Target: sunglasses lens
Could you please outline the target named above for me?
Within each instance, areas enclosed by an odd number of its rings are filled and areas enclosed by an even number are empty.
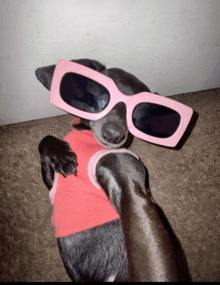
[[[110,95],[108,91],[105,87],[98,83],[88,78],[81,75],[75,73],[69,72],[64,75],[61,81],[60,88],[60,95],[64,102],[73,107],[86,112],[93,113],[98,113],[105,109],[108,104],[110,99]]]
[[[139,103],[134,109],[132,119],[134,124],[136,128],[146,134],[159,138],[167,138],[173,135],[177,129],[179,125],[180,121],[180,115],[174,110],[164,106],[156,104],[150,103]]]

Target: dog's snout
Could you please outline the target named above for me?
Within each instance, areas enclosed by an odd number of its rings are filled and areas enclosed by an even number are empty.
[[[112,143],[117,144],[121,142],[125,139],[125,134],[123,128],[117,125],[117,123],[112,122],[108,122],[103,125],[102,132],[103,138],[108,142]]]

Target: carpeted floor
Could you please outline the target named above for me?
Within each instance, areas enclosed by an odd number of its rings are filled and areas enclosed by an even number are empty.
[[[220,129],[220,88],[206,91],[177,95],[175,99],[192,107],[200,115],[194,129],[182,149],[178,150],[169,149],[150,144],[135,138],[130,149],[141,157],[148,170],[150,186],[153,196],[164,212],[181,244],[185,254],[193,281],[220,281]],[[0,281],[71,281],[66,273],[59,255],[50,218],[52,209],[50,203],[47,190],[42,181],[38,152],[38,143],[45,136],[49,134],[62,138],[71,128],[69,123],[73,117],[69,115],[56,117],[4,126],[0,127],[0,149],[1,153],[0,178],[0,197],[1,201],[0,214],[1,231],[0,236]]]

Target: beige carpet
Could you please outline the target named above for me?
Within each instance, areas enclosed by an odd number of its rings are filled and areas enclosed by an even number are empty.
[[[182,246],[186,256],[189,268],[193,281],[220,281],[220,129],[220,89],[178,95],[173,98],[192,107],[199,115],[196,125],[182,149],[178,150],[168,149],[153,145],[135,138],[130,149],[140,156],[149,171],[149,181],[153,196],[163,210]],[[68,115],[4,126],[0,127],[0,197],[1,201],[0,218],[1,231],[0,236],[0,281],[70,281],[66,273],[59,255],[52,227],[50,223],[51,207],[47,190],[41,179],[40,166],[38,152],[38,144],[43,137],[49,134],[62,138],[71,128],[69,123],[73,118]]]

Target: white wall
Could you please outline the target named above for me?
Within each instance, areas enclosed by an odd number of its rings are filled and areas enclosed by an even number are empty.
[[[148,85],[151,90],[165,96],[170,95],[218,87],[220,86],[220,43],[219,39],[220,27],[220,0],[214,0],[0,0],[1,32],[1,39],[0,112],[1,124],[7,124],[58,115],[64,113],[49,103],[49,93],[35,78],[35,69],[45,65],[55,64],[59,58],[70,59],[89,58],[98,60],[110,67],[119,67],[132,73]]]

